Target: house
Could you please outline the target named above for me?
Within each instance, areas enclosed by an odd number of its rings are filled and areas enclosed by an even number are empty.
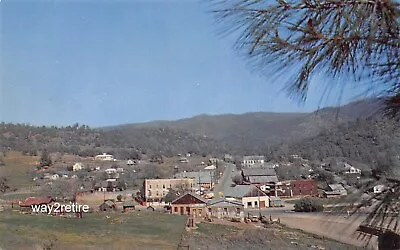
[[[104,171],[109,175],[118,173],[117,172],[117,169],[113,168],[109,168]]]
[[[197,218],[204,218],[206,214],[206,210],[207,200],[198,195],[194,193],[188,192],[171,202],[171,213],[173,214],[188,215],[192,215],[196,217]]]
[[[233,199],[240,200],[244,206],[245,210],[247,208],[262,208],[269,207],[270,203],[270,199],[268,195],[260,189],[254,185],[237,185],[227,189],[223,194],[222,192],[222,196],[229,199]]]
[[[62,178],[68,178],[69,176],[69,172],[68,171],[60,170],[61,171],[57,171],[57,174]]]
[[[187,158],[185,157],[181,157],[179,160],[180,163],[188,163],[189,162]]]
[[[95,158],[94,156],[95,160],[104,161],[116,161],[113,156],[114,155],[106,154],[108,153],[103,153],[103,154],[95,156]]]
[[[132,211],[130,210],[135,210],[135,206],[139,205],[138,204],[136,201],[132,200],[126,200],[123,204],[123,212]]]
[[[381,184],[377,185],[376,184],[373,188],[373,193],[375,194],[379,194],[383,192],[386,188],[386,186]]]
[[[116,209],[116,205],[114,200],[112,199],[108,199],[110,200],[105,200],[99,207],[99,211],[108,212],[117,210]]]
[[[215,171],[195,171],[191,172],[181,172],[174,175],[174,178],[183,179],[192,179],[194,184],[193,188],[200,190],[205,189],[210,189],[214,187],[216,179]]]
[[[216,166],[215,165],[212,165],[205,167],[204,170],[209,171],[215,170],[216,168]]]
[[[32,212],[32,206],[40,206],[45,205],[50,206],[54,201],[55,200],[51,197],[29,197],[23,202],[19,202],[20,210],[23,212],[28,212],[28,213]]]
[[[218,158],[210,158],[209,161],[210,164],[217,164],[218,160]]]
[[[109,186],[108,182],[106,181],[101,181],[103,182],[97,183],[95,185],[95,190],[102,192],[106,192]]]
[[[318,196],[318,189],[317,184],[315,180],[291,180],[289,181],[277,182],[275,189],[275,196],[291,197],[296,196]]]
[[[361,174],[361,170],[359,169],[354,167],[347,163],[345,163],[344,166],[344,173],[347,174]]]
[[[158,205],[162,205],[164,197],[168,194],[170,188],[177,190],[193,190],[194,186],[194,180],[185,178],[177,178],[173,179],[145,179],[143,186],[143,197],[147,203],[151,203],[156,202],[161,204]]]
[[[83,169],[83,164],[79,162],[78,162],[74,164],[72,168],[73,171],[79,171]]]
[[[56,180],[60,178],[61,177],[57,174],[52,174],[54,175],[51,175],[50,179],[52,180]]]
[[[324,197],[329,198],[331,198],[345,196],[347,195],[347,191],[343,186],[342,184],[332,184],[328,185],[328,190],[324,191]]]
[[[264,164],[265,160],[265,157],[263,156],[244,156],[242,162],[241,162],[243,167],[250,167],[257,163]]]
[[[241,174],[244,181],[245,182],[252,184],[262,185],[263,184],[269,184],[270,186],[274,186],[278,181],[278,179],[275,170],[271,168],[247,168],[242,170]]]
[[[244,206],[240,201],[227,199],[224,197],[220,198],[218,198],[211,200],[207,203],[207,207],[206,216],[210,218],[224,219],[239,218],[243,221],[244,221]]]
[[[234,161],[233,156],[229,154],[225,154],[223,159],[225,163],[226,162],[229,163],[233,163]]]

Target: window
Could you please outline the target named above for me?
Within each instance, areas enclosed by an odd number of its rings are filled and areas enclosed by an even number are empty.
[[[256,200],[254,203],[254,206],[258,207],[256,206],[258,206],[258,202]]]
[[[212,211],[212,209],[210,208],[208,208],[208,212],[211,213]]]
[[[163,189],[165,189],[166,188],[164,183],[163,185]]]
[[[198,212],[199,216],[202,216],[202,209],[198,209]]]
[[[228,214],[228,209],[226,208],[224,208],[224,213],[227,214]]]
[[[247,202],[247,206],[250,207],[252,206],[252,202]]]
[[[237,215],[239,215],[241,211],[240,212],[240,208],[237,208],[236,211]]]
[[[149,185],[149,189],[151,189],[151,185]]]
[[[174,207],[174,212],[178,213],[176,212],[178,212],[178,207]]]

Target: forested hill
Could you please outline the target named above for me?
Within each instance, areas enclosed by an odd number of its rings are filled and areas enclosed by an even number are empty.
[[[46,149],[52,152],[63,152],[89,156],[104,152],[114,153],[120,159],[128,158],[139,153],[154,154],[162,154],[168,156],[189,152],[218,155],[229,153],[241,155],[246,154],[265,154],[271,148],[281,144],[292,144],[316,136],[322,131],[334,131],[338,125],[354,121],[358,118],[360,123],[364,123],[364,119],[374,113],[380,105],[379,100],[368,99],[337,108],[327,108],[311,113],[251,113],[239,115],[219,115],[215,116],[203,115],[176,121],[165,121],[140,124],[126,125],[97,129],[93,129],[83,125],[75,125],[61,128],[53,127],[37,127],[20,124],[0,124],[0,148],[9,148],[31,154],[38,150]],[[356,133],[356,128],[349,125],[344,125],[350,134],[352,128]]]
[[[20,124],[8,124],[2,123],[0,126],[0,145],[3,150],[8,148],[28,154],[35,154],[39,151],[46,149],[51,152],[69,153],[84,156],[92,156],[105,152],[111,153],[121,159],[134,158],[142,154],[162,154],[167,156],[190,151],[203,154],[210,154],[213,152],[225,152],[224,144],[211,138],[196,136],[189,133],[167,128],[142,128],[126,131],[122,130],[104,131],[95,130],[83,125],[82,126],[76,125],[62,128],[52,127],[37,127]]]
[[[266,148],[284,143],[291,143],[299,141],[303,139],[315,136],[323,129],[332,128],[344,122],[353,121],[358,118],[364,118],[372,116],[379,112],[382,102],[380,99],[365,99],[340,107],[326,108],[310,113],[262,113],[264,112],[241,114],[237,115],[233,114],[217,115],[201,115],[190,118],[173,121],[160,121],[138,124],[130,124],[104,128],[107,132],[113,130],[126,132],[133,131],[140,128],[170,128],[185,131],[191,134],[215,139],[226,144],[231,152],[239,154],[260,153],[264,153]]]
[[[387,119],[381,119],[371,118],[369,119],[358,119],[355,121],[344,123],[330,129],[324,129],[321,133],[314,137],[305,139],[300,142],[287,145],[282,145],[271,150],[268,155],[272,159],[279,159],[284,156],[288,157],[294,153],[310,160],[321,160],[329,157],[344,158],[350,161],[368,164],[371,167],[391,167],[395,166],[400,167],[400,133],[399,126],[392,121]]]

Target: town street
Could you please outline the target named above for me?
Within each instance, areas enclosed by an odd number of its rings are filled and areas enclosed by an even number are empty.
[[[228,189],[233,182],[232,181],[232,177],[239,173],[238,172],[235,165],[231,163],[227,163],[226,162],[224,171],[222,175],[214,189],[214,197],[218,197],[218,193],[220,192],[224,193],[223,192]]]

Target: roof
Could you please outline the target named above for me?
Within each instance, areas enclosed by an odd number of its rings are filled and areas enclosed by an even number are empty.
[[[239,201],[233,200],[229,200],[224,197],[220,198],[216,198],[212,200],[209,201],[207,205],[210,206],[221,206],[225,207],[230,206],[235,207],[239,206],[243,206],[243,204]]]
[[[110,207],[116,206],[115,205],[115,204],[112,200],[108,200],[104,202],[100,205],[104,205],[104,204]]]
[[[24,202],[20,203],[20,206],[28,206],[37,205],[48,204],[52,202],[54,200],[50,197],[28,197]]]
[[[248,179],[249,177],[249,182],[252,183],[267,183],[274,182],[274,183],[278,182],[278,180],[277,176],[249,176]]]
[[[244,156],[243,159],[244,161],[249,160],[265,160],[265,157],[263,156]]]
[[[123,203],[123,207],[133,207],[139,204],[135,201],[133,200],[127,200]]]
[[[243,175],[246,176],[276,176],[276,171],[272,168],[246,168],[242,170]]]
[[[237,185],[233,187],[230,187],[222,194],[226,197],[242,198],[248,196],[256,196],[261,195],[266,196],[266,194],[254,185]]]
[[[340,184],[332,184],[328,185],[331,190],[336,191],[336,190],[338,191],[347,190]]]
[[[216,169],[216,166],[212,165],[205,167],[204,170],[212,170]]]
[[[351,164],[345,163],[344,164],[344,168],[346,169],[350,169],[354,166],[349,165]]]
[[[200,196],[195,193],[192,192],[188,192],[184,194],[173,201],[170,203],[173,204],[177,201],[188,195],[189,195],[195,198],[203,203],[207,203],[207,199],[204,198]]]
[[[279,197],[270,196],[270,200],[273,201],[279,201],[282,199]]]
[[[214,181],[214,173],[209,171],[203,172],[200,171],[196,172],[181,172],[174,175],[175,178],[184,179],[195,179],[195,183],[199,183],[199,181],[202,183],[209,183],[213,181]]]

